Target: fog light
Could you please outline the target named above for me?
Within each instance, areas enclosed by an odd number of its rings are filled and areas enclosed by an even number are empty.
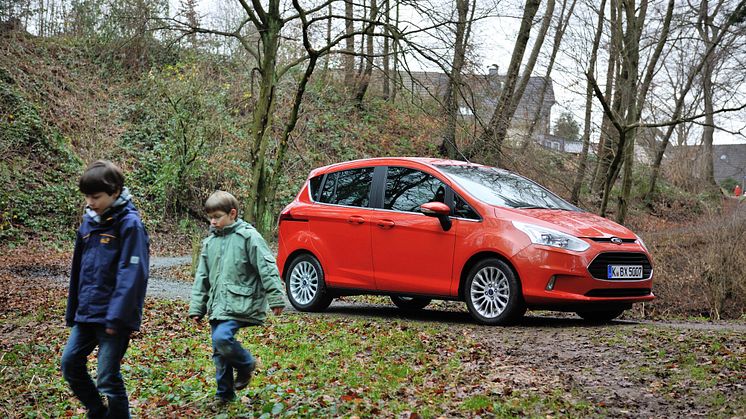
[[[546,290],[550,290],[549,291],[553,290],[555,284],[556,278],[557,277],[553,275],[550,279],[546,286]]]

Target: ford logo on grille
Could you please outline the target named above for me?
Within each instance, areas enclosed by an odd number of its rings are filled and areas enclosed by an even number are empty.
[[[619,245],[623,243],[622,239],[621,239],[617,237],[613,237],[609,240],[613,243]]]

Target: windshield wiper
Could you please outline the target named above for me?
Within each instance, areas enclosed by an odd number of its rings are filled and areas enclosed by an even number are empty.
[[[554,209],[548,207],[532,205],[526,205],[524,206],[520,206],[514,207],[517,209]]]

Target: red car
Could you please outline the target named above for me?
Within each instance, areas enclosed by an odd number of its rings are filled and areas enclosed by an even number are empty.
[[[295,200],[281,211],[279,222],[279,249],[278,262],[291,304],[300,311],[321,311],[328,307],[334,297],[362,294],[388,295],[401,309],[414,310],[424,308],[433,299],[465,301],[472,316],[483,324],[507,324],[520,318],[528,308],[574,311],[589,321],[610,321],[634,303],[653,300],[651,257],[641,239],[625,227],[575,207],[534,182],[506,170],[458,161],[422,158],[376,158],[335,164],[313,170]]]

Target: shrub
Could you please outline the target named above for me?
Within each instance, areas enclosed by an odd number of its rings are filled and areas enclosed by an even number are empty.
[[[29,237],[52,238],[70,238],[74,232],[73,226],[80,214],[81,198],[75,181],[82,170],[82,163],[72,151],[69,142],[57,132],[44,124],[37,108],[19,92],[8,72],[0,68],[0,155],[0,240],[15,242]]]
[[[664,232],[649,236],[647,240],[655,260],[655,276],[654,291],[659,298],[651,306],[655,314],[660,315],[707,316],[715,319],[726,318],[739,318],[745,313],[746,306],[746,224],[743,220],[743,215],[736,214],[728,217],[715,216],[695,227],[686,227],[676,231]]]

